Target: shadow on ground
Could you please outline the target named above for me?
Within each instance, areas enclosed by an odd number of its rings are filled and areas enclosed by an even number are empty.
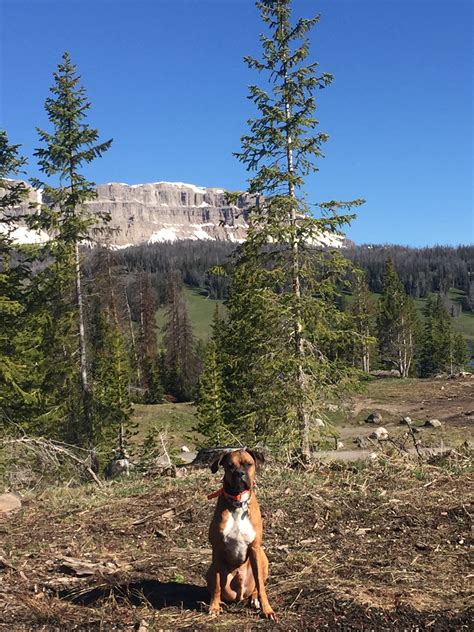
[[[94,606],[105,600],[113,598],[117,601],[126,601],[132,605],[137,606],[148,605],[156,609],[171,607],[177,607],[197,611],[203,611],[209,599],[209,594],[205,587],[192,584],[173,582],[160,582],[156,580],[145,580],[141,581],[119,584],[104,585],[93,587],[86,591],[63,591],[59,594],[60,598],[78,605],[89,606]]]

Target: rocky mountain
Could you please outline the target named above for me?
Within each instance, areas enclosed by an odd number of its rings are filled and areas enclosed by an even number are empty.
[[[111,241],[117,246],[122,247],[146,242],[151,243],[186,239],[197,240],[227,240],[237,242],[245,240],[247,226],[244,214],[252,202],[248,195],[240,195],[236,205],[230,205],[226,202],[224,189],[206,188],[184,183],[157,182],[157,183],[130,185],[119,183],[102,184],[97,187],[98,195],[97,199],[89,203],[90,207],[98,212],[109,212],[112,218],[111,227],[119,230]]]
[[[227,203],[224,189],[203,187],[177,182],[158,182],[145,184],[106,183],[97,186],[98,197],[86,204],[92,213],[109,213],[111,217],[110,225],[111,230],[107,240],[111,247],[122,248],[138,244],[182,240],[223,240],[237,242],[245,240],[247,230],[246,211],[257,201],[246,194],[239,195],[235,205]],[[12,237],[19,243],[33,243],[46,240],[47,235],[29,231],[19,223]],[[28,202],[14,210],[17,215],[27,212],[35,212],[31,208],[31,204],[39,204],[42,200],[41,192],[31,189]],[[344,241],[340,236],[325,235],[320,238],[321,245],[340,246]]]

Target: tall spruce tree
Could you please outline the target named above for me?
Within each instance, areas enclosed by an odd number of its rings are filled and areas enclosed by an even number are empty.
[[[387,259],[383,279],[382,294],[378,304],[377,327],[380,359],[385,366],[399,371],[400,377],[405,378],[409,376],[412,368],[415,353],[417,332],[419,325],[414,300],[406,294],[404,287],[395,269],[392,259]]]
[[[424,310],[425,318],[419,348],[418,369],[421,377],[428,377],[437,373],[446,372],[452,374],[462,369],[465,365],[467,352],[465,342],[460,334],[456,334],[453,330],[452,323],[442,296],[438,294],[428,296]]]
[[[213,315],[212,336],[207,345],[204,361],[203,371],[201,375],[199,386],[199,399],[197,408],[198,414],[198,424],[196,430],[205,436],[212,445],[220,446],[227,441],[230,437],[226,421],[226,408],[229,396],[225,388],[223,373],[222,346],[218,343],[220,333],[222,329],[222,323],[217,305]]]
[[[36,396],[34,384],[30,377],[33,363],[30,356],[34,342],[27,334],[25,323],[27,298],[26,293],[26,285],[30,276],[30,270],[25,261],[18,260],[13,264],[14,248],[12,236],[16,218],[13,209],[27,198],[28,192],[24,182],[6,179],[12,177],[19,177],[26,160],[19,155],[19,145],[10,144],[7,134],[4,130],[0,130],[0,425],[7,421],[22,422],[31,411],[30,406]]]
[[[321,147],[328,137],[317,129],[315,91],[331,84],[332,74],[317,72],[317,63],[304,64],[309,52],[308,33],[320,18],[291,20],[291,0],[267,0],[256,2],[268,34],[261,35],[263,51],[261,59],[245,57],[248,66],[265,75],[268,81],[268,90],[256,85],[250,86],[250,97],[258,111],[258,116],[249,121],[249,133],[242,138],[242,152],[236,155],[254,175],[249,181],[249,192],[257,197],[257,204],[249,213],[249,228],[246,243],[238,250],[232,274],[232,287],[227,305],[229,312],[226,341],[229,363],[227,368],[228,390],[231,395],[229,414],[240,433],[250,440],[266,440],[279,434],[291,441],[297,432],[303,458],[309,461],[311,418],[338,387],[349,383],[353,376],[340,357],[329,350],[338,347],[334,340],[347,334],[347,317],[336,306],[337,289],[350,264],[334,249],[317,247],[322,243],[330,243],[352,216],[338,214],[363,201],[319,203],[312,208],[321,212],[319,217],[314,216],[304,198],[303,188],[306,176],[317,170],[315,160],[322,156]]]
[[[140,310],[139,319],[140,376],[141,386],[144,392],[144,399],[146,403],[155,404],[161,402],[163,397],[163,388],[160,380],[159,367],[159,358],[157,340],[156,315],[156,304],[155,293],[151,281],[149,273],[142,272],[139,276],[139,306]]]
[[[364,372],[369,373],[371,368],[371,364],[375,341],[374,337],[376,306],[370,291],[364,274],[360,273],[355,276],[353,284],[352,293],[353,300],[350,306],[350,312],[354,320],[354,328],[357,335],[353,340],[353,345],[355,357]]]
[[[99,247],[95,251],[91,261],[89,273],[85,287],[88,339],[88,352],[90,360],[90,375],[93,393],[93,444],[101,451],[108,452],[123,427],[129,425],[131,414],[130,391],[130,364],[125,345],[120,307],[117,298],[116,278],[112,275],[112,253],[109,248]]]
[[[75,406],[69,421],[77,427],[68,429],[75,440],[93,439],[93,411],[85,326],[85,315],[81,274],[80,242],[91,237],[92,229],[109,218],[93,213],[84,206],[85,202],[96,197],[95,185],[80,172],[82,167],[100,157],[110,146],[113,141],[98,142],[99,132],[84,121],[91,105],[82,86],[75,67],[66,51],[54,75],[54,83],[50,90],[52,96],[46,99],[45,108],[52,127],[51,133],[38,128],[39,139],[44,145],[35,151],[40,170],[49,178],[55,179],[53,184],[36,179],[32,180],[33,186],[43,189],[44,202],[39,213],[31,217],[30,222],[34,227],[45,229],[53,238],[45,249],[54,262],[43,277],[51,299],[60,305],[62,331],[53,332],[49,326],[49,335],[55,337],[56,346],[63,347],[67,362],[71,365],[71,353],[77,354],[79,361],[77,373],[79,379],[81,403]],[[79,342],[73,351],[72,335]],[[68,375],[68,381],[74,382],[74,376]],[[59,335],[69,340],[59,340]]]
[[[163,336],[164,356],[163,360],[164,380],[166,392],[174,396],[180,401],[189,401],[195,397],[199,378],[198,372],[199,362],[196,353],[196,343],[182,290],[182,283],[180,278],[177,274],[171,273],[167,293],[166,322],[163,328]]]

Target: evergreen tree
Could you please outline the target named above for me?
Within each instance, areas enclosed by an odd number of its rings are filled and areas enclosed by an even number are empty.
[[[296,429],[303,457],[310,459],[310,419],[338,386],[347,385],[353,376],[336,350],[347,331],[347,318],[337,307],[337,291],[348,268],[348,262],[335,250],[316,247],[321,241],[331,243],[331,238],[353,216],[337,214],[363,201],[319,203],[321,215],[318,219],[310,214],[302,192],[305,176],[317,170],[314,160],[321,156],[321,147],[328,135],[316,130],[314,90],[331,84],[332,77],[329,73],[316,74],[317,63],[303,65],[309,51],[308,33],[319,18],[303,19],[291,23],[291,0],[270,0],[256,3],[269,33],[261,36],[263,51],[262,60],[246,57],[249,67],[267,75],[269,82],[268,92],[256,85],[250,87],[250,97],[259,112],[259,117],[249,121],[250,132],[242,138],[242,152],[237,156],[255,175],[249,180],[249,192],[257,197],[256,207],[250,210],[247,240],[238,251],[232,273],[232,284],[228,302],[229,320],[226,326],[227,368],[227,388],[231,396],[229,414],[240,433],[252,440],[281,436],[292,442]]]
[[[13,209],[27,198],[27,187],[21,182],[10,182],[6,177],[19,176],[26,161],[19,154],[19,145],[10,144],[6,132],[0,129],[0,316],[0,425],[7,421],[22,422],[31,413],[30,406],[36,398],[35,387],[30,377],[33,363],[32,354],[33,340],[27,336],[25,323],[26,313],[26,285],[30,276],[30,270],[25,260],[13,261],[14,248],[11,234],[15,219]]]
[[[203,371],[200,382],[199,400],[197,409],[199,422],[197,426],[197,431],[206,436],[211,444],[216,446],[223,445],[229,438],[230,434],[228,431],[226,423],[226,402],[228,398],[225,388],[222,373],[222,366],[219,360],[219,355],[216,343],[211,339],[208,344]]]
[[[416,309],[414,302],[406,293],[396,271],[392,259],[387,259],[383,280],[382,295],[379,301],[377,320],[377,327],[379,346],[379,352],[381,360],[387,367],[396,368],[402,378],[409,377],[414,357],[418,324]]]
[[[122,426],[127,425],[130,420],[131,412],[129,389],[130,370],[122,336],[110,315],[102,306],[97,297],[94,301],[92,317],[90,323],[90,349],[89,353],[91,358],[90,375],[94,394],[93,403],[94,419],[100,419],[100,423],[94,423],[92,440],[94,445],[108,452],[111,445],[116,439]]]
[[[163,391],[160,379],[156,324],[156,304],[154,291],[151,284],[150,275],[146,273],[141,273],[139,279],[140,315],[139,340],[140,356],[139,360],[141,367],[141,386],[144,390],[144,398],[146,403],[154,404],[162,401],[163,395]]]
[[[460,370],[464,367],[466,359],[466,344],[462,336],[454,333],[451,320],[442,296],[438,294],[428,296],[424,310],[425,319],[421,338],[418,365],[420,377],[427,377],[442,372],[448,372],[452,374]]]
[[[45,248],[45,253],[54,261],[37,281],[51,307],[49,315],[54,317],[56,330],[46,323],[45,342],[58,351],[57,361],[63,356],[65,364],[60,371],[64,374],[57,380],[59,389],[53,397],[52,406],[60,412],[64,398],[64,388],[68,386],[70,412],[67,423],[70,438],[78,442],[93,436],[92,397],[87,352],[79,244],[86,239],[90,239],[94,227],[109,218],[87,211],[83,203],[97,196],[93,183],[87,180],[81,172],[81,167],[100,157],[110,146],[112,141],[98,142],[99,131],[92,128],[84,121],[90,106],[69,54],[65,53],[54,75],[55,82],[51,88],[52,96],[46,99],[45,107],[53,132],[38,129],[40,141],[45,145],[35,151],[40,170],[48,177],[56,179],[55,186],[34,178],[32,182],[35,187],[43,189],[45,202],[39,213],[31,217],[29,221],[33,227],[46,230],[53,238]],[[74,381],[78,376],[80,402],[74,401],[75,395]],[[72,359],[77,355],[79,360],[79,368]]]
[[[93,442],[98,448],[108,452],[123,428],[129,425],[131,413],[130,394],[130,365],[125,345],[117,296],[116,280],[112,277],[112,254],[110,249],[101,247],[95,250],[89,278],[86,284],[88,312],[87,324],[89,342],[90,374],[93,393],[93,411],[94,415]]]
[[[172,274],[169,281],[166,314],[166,323],[163,328],[164,362],[164,382],[166,391],[181,401],[189,401],[195,397],[199,377],[198,373],[199,365],[195,350],[196,344],[182,291],[181,281],[176,274]]]
[[[374,300],[371,294],[364,274],[360,273],[355,276],[352,291],[353,301],[350,308],[350,312],[354,321],[354,327],[357,337],[353,340],[355,356],[365,374],[370,372],[374,345],[375,340],[373,339],[376,308]]]
[[[229,397],[224,385],[223,370],[224,364],[218,341],[222,326],[218,305],[216,306],[213,317],[212,336],[207,345],[199,387],[198,416],[198,424],[196,430],[205,436],[213,446],[223,445],[229,436],[226,420],[226,407]]]

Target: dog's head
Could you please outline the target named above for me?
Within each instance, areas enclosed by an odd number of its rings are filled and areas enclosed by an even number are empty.
[[[230,492],[239,493],[252,488],[255,478],[257,467],[264,462],[264,458],[262,454],[254,450],[235,450],[224,454],[217,458],[211,465],[211,471],[215,474],[221,465],[224,469],[224,488]]]

